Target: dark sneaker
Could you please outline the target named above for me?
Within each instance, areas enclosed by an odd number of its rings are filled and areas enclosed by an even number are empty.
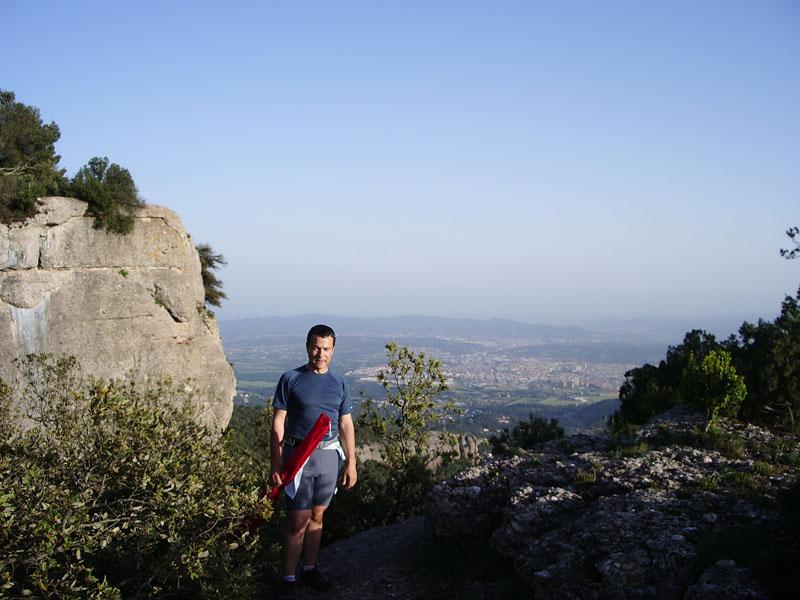
[[[318,591],[326,591],[330,590],[332,586],[331,582],[324,578],[316,567],[313,569],[302,572],[302,584]]]
[[[289,581],[281,578],[278,588],[278,598],[285,599],[292,599],[296,597],[296,593],[298,588],[298,585],[296,581]]]

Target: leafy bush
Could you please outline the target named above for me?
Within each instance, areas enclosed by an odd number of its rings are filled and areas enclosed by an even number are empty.
[[[520,421],[514,427],[510,434],[507,428],[498,436],[492,436],[489,440],[494,455],[501,455],[520,454],[523,450],[527,450],[543,442],[564,437],[564,430],[555,419],[547,419],[529,414],[529,421]]]
[[[77,198],[87,202],[89,212],[95,216],[95,227],[122,234],[130,232],[133,226],[133,210],[145,206],[139,196],[131,175],[128,170],[114,163],[109,164],[108,157],[94,157],[77,172],[70,184],[70,192]]]
[[[725,411],[735,415],[746,394],[746,389],[743,377],[738,374],[735,368],[731,363],[731,355],[725,350],[711,350],[700,362],[691,354],[689,363],[683,373],[681,384],[683,397],[687,403],[706,408],[708,420],[706,430],[714,423],[719,413]]]
[[[53,122],[44,125],[37,108],[17,102],[13,92],[0,90],[0,222],[8,223],[25,219],[36,213],[36,197],[58,194],[65,188],[66,182],[63,169],[56,168],[60,158],[55,152],[55,143],[60,137],[59,127]]]
[[[422,503],[434,480],[434,471],[451,460],[454,456],[446,449],[456,443],[453,435],[444,435],[443,443],[433,447],[428,442],[428,432],[446,421],[449,415],[458,411],[453,400],[439,401],[438,397],[448,390],[446,380],[439,361],[391,342],[386,345],[388,368],[378,374],[377,378],[386,391],[386,400],[379,403],[369,400],[363,403],[362,412],[358,419],[359,426],[368,428],[382,440],[381,454],[387,473],[384,495],[387,522],[393,522],[416,514],[422,509]]]
[[[0,416],[2,420],[0,446],[0,544],[4,554],[0,566],[0,594],[6,597],[43,596],[66,598],[108,598],[168,595],[188,597],[248,597],[251,557],[257,540],[239,529],[244,516],[259,511],[269,516],[270,508],[258,500],[257,483],[226,450],[219,435],[195,424],[191,401],[166,382],[143,390],[134,384],[82,379],[75,359],[32,355],[18,363],[19,379],[11,386],[0,384]]]

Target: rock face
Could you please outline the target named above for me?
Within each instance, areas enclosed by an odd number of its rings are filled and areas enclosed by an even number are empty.
[[[170,377],[174,383],[188,386],[200,403],[198,419],[211,427],[224,427],[230,419],[236,380],[223,352],[216,321],[203,310],[204,294],[199,256],[175,212],[154,205],[138,210],[133,231],[124,236],[93,228],[94,218],[86,214],[86,204],[73,198],[43,198],[41,212],[21,225],[0,225],[0,356],[0,377],[11,378],[12,359],[29,353],[74,354],[86,373],[105,378],[141,377],[145,378]]]
[[[701,416],[676,410],[653,421],[625,445],[612,444],[611,440],[577,435],[540,445],[527,456],[505,459],[469,469],[436,486],[427,499],[426,511],[436,536],[444,540],[487,539],[496,551],[513,561],[517,572],[536,598],[765,598],[770,596],[749,570],[732,561],[754,537],[768,540],[770,548],[797,548],[782,519],[777,500],[798,472],[796,457],[800,447],[797,436],[775,439],[769,432],[752,426],[722,421],[723,433],[714,444],[702,435]],[[709,548],[713,548],[717,561],[709,565]]]

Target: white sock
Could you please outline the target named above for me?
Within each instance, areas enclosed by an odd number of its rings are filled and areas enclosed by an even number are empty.
[[[295,582],[296,580],[296,576],[294,575],[284,575],[283,577],[284,581],[291,582]]]
[[[316,565],[315,564],[309,565],[304,564],[302,567],[303,572],[306,572],[314,570],[316,567]]]

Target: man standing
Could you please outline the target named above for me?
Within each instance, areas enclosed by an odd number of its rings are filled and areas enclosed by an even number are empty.
[[[286,593],[293,593],[297,585],[295,574],[299,558],[303,558],[302,583],[323,591],[331,586],[317,570],[316,564],[322,533],[323,517],[338,484],[340,459],[344,458],[345,464],[342,482],[345,489],[353,488],[357,479],[355,453],[355,432],[351,413],[352,407],[347,384],[343,377],[329,370],[335,347],[335,332],[327,325],[316,325],[309,330],[306,345],[309,363],[281,375],[273,400],[274,416],[271,438],[271,477],[273,485],[281,485],[280,467],[300,441],[309,433],[320,414],[325,412],[331,420],[331,431],[315,449],[302,471],[299,483],[286,489],[288,520],[284,533],[282,590]]]

